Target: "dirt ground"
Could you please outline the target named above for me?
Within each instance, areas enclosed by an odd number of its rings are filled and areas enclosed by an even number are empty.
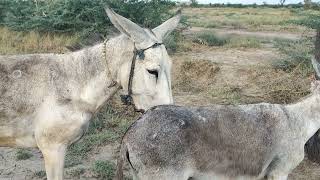
[[[264,96],[264,86],[258,84],[264,84],[270,82],[270,76],[265,77],[260,74],[267,73],[271,63],[283,56],[277,49],[268,44],[264,44],[261,48],[233,49],[212,47],[193,45],[192,50],[184,52],[175,53],[172,57],[174,62],[173,75],[173,87],[175,103],[179,105],[205,105],[215,103],[219,103],[224,104],[233,103],[237,104],[242,103],[252,103],[270,100]],[[15,180],[30,179],[46,179],[38,174],[44,170],[43,158],[40,152],[35,149],[31,150],[33,155],[30,159],[16,161],[16,149],[6,148],[0,148],[0,180],[7,180],[11,179]],[[66,169],[66,179],[98,179],[88,170],[96,160],[108,160],[115,163],[119,144],[113,143],[111,144],[106,144],[97,148],[92,151],[84,163]],[[289,176],[289,180],[316,180],[320,179],[320,166],[305,159]],[[286,33],[285,35],[272,33],[265,34],[261,33],[253,33],[242,31],[235,31],[233,30],[227,31],[222,32],[248,36],[256,36],[266,38],[276,38],[280,36],[283,38],[294,39],[299,38],[299,35]],[[203,79],[192,79],[192,73],[198,73],[197,70],[202,71]],[[198,28],[194,28],[183,33],[190,34],[205,30]],[[77,173],[79,168],[85,169],[79,176]],[[252,76],[260,76],[253,80]],[[183,88],[180,83],[185,83],[190,86],[184,84]],[[198,69],[191,69],[196,66]],[[185,77],[181,77],[183,72]],[[271,77],[275,79],[281,77]],[[192,62],[191,64],[186,62]],[[200,65],[204,67],[198,67]]]

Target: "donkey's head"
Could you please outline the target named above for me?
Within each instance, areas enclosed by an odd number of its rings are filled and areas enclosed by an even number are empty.
[[[126,38],[130,47],[130,61],[119,67],[118,66],[120,74],[118,80],[124,90],[128,90],[128,95],[132,97],[134,105],[138,109],[146,110],[155,105],[168,104],[174,103],[173,102],[171,87],[171,67],[172,63],[169,57],[165,47],[162,43],[164,38],[176,28],[180,20],[180,13],[174,17],[168,20],[161,25],[151,30],[143,28],[129,20],[115,13],[112,9],[106,8],[107,14],[113,24]]]

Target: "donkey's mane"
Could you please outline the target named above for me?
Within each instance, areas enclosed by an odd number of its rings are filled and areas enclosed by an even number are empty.
[[[94,33],[89,35],[88,36],[79,42],[75,43],[71,45],[65,47],[69,50],[69,51],[74,52],[90,47],[91,47],[103,42],[105,39],[105,38],[102,34],[98,33]]]

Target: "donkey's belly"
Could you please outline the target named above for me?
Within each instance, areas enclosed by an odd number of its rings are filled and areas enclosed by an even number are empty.
[[[34,136],[31,134],[29,134],[27,135],[15,137],[5,136],[0,136],[0,147],[37,147],[37,145]]]
[[[4,119],[0,118],[0,146],[4,147],[5,146],[14,147],[18,146],[19,147],[36,147],[36,142],[34,137],[33,122],[30,117],[18,117],[16,118],[10,118]]]

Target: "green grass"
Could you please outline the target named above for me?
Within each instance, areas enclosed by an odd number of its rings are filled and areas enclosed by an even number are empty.
[[[82,163],[82,160],[87,157],[88,153],[96,147],[105,144],[103,143],[114,142],[120,139],[132,121],[133,117],[122,115],[120,115],[121,113],[114,110],[111,106],[108,106],[100,112],[90,124],[88,131],[82,139],[78,142],[70,146],[67,152],[66,161],[65,167],[71,167]]]
[[[33,157],[33,155],[29,150],[23,149],[18,149],[16,152],[16,160],[26,160],[32,157]]]
[[[46,172],[43,170],[39,170],[41,171],[36,171],[34,174],[35,177],[40,178],[44,178],[46,176]]]
[[[225,45],[228,41],[228,39],[227,37],[217,36],[215,33],[211,32],[204,32],[197,35],[196,36],[193,40],[193,42],[209,46],[221,46]]]
[[[81,167],[79,168],[74,168],[70,170],[67,171],[67,175],[74,178],[80,178],[81,175],[85,173],[85,169]]]
[[[93,164],[92,171],[101,179],[112,180],[112,177],[113,179],[115,173],[115,169],[114,164],[108,161],[97,161]]]
[[[260,48],[263,41],[255,37],[248,37],[229,35],[231,36],[225,36],[217,35],[217,34],[213,32],[208,31],[196,35],[196,36],[193,40],[193,42],[209,46],[225,46],[228,48]]]
[[[310,59],[310,58],[312,54],[312,50],[314,49],[313,40],[309,39],[303,39],[295,41],[291,40],[277,39],[274,40],[274,45],[281,53],[285,55],[283,58],[273,63],[273,68],[278,69],[288,72],[290,72],[297,68],[301,68],[305,70],[307,74],[308,73],[313,70],[311,66]]]
[[[277,9],[271,8],[185,8],[183,12],[188,18],[188,22],[189,22],[191,26],[199,27],[203,27],[210,28],[210,25],[213,24],[212,28],[225,28],[242,29],[246,29],[252,31],[270,31],[297,32],[302,32],[306,29],[298,25],[291,24],[290,22],[296,20],[303,19],[305,14],[320,14],[320,11],[308,10],[310,11],[298,10],[292,11],[288,8],[281,8]]]
[[[230,48],[260,48],[262,43],[262,41],[257,38],[253,37],[233,37],[231,38],[230,38],[226,46]]]

